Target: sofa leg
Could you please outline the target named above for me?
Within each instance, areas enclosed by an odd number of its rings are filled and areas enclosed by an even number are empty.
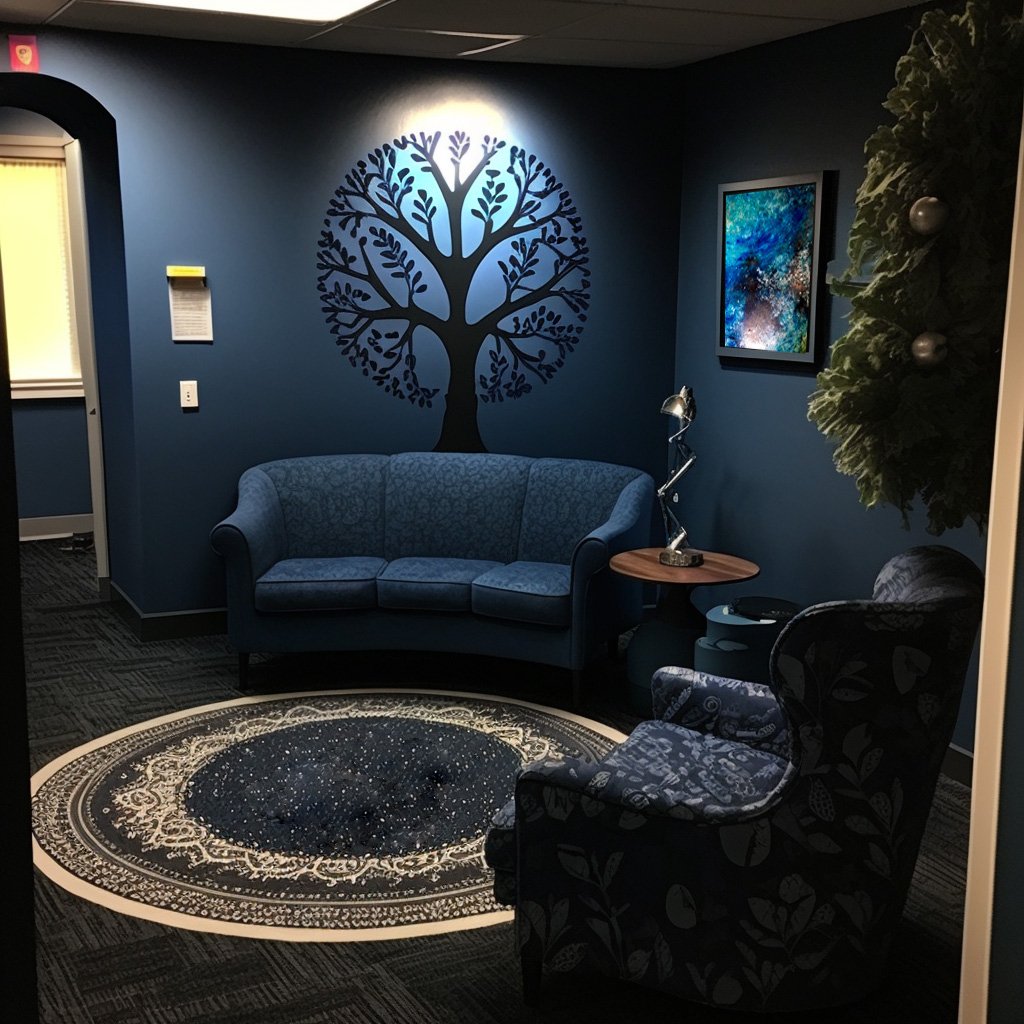
[[[249,660],[250,656],[248,652],[239,652],[238,657],[238,668],[239,688],[243,691],[249,690]]]
[[[578,710],[581,706],[583,671],[580,669],[572,669],[571,698],[573,710]]]
[[[535,1007],[539,1004],[540,1000],[542,977],[542,961],[521,956],[522,982],[523,1001],[526,1006]]]

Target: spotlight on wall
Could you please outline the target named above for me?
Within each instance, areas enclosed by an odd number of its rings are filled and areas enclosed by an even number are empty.
[[[687,567],[703,565],[703,554],[689,547],[687,531],[679,521],[672,507],[679,500],[676,488],[683,475],[689,470],[696,458],[695,454],[683,438],[696,417],[697,408],[691,387],[684,385],[679,392],[668,397],[662,404],[661,412],[678,420],[679,428],[669,439],[672,457],[668,479],[657,491],[668,541],[667,546],[660,552],[659,560],[662,564]]]

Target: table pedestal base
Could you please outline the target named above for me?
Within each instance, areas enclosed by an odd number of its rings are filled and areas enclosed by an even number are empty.
[[[657,669],[667,665],[694,667],[694,643],[706,632],[706,619],[692,603],[690,596],[692,587],[678,586],[663,589],[661,598],[653,615],[638,626],[626,649],[626,665],[630,688],[628,703],[632,712],[650,718],[652,714],[651,679]]]

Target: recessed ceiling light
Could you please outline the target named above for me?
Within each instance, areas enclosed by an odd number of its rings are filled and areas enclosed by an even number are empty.
[[[290,0],[105,0],[109,3],[127,4],[138,7],[153,7],[270,18],[288,21],[299,21],[325,24],[337,21],[367,7],[372,6],[380,0],[304,0],[299,5]]]

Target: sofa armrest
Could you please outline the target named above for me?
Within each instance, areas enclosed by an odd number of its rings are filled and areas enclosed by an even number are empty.
[[[239,479],[238,498],[235,510],[212,529],[211,543],[215,551],[225,558],[229,577],[240,583],[244,580],[249,586],[272,565],[287,555],[287,541],[284,520],[276,489],[268,476],[259,469],[249,469]]]
[[[744,743],[786,758],[790,758],[790,740],[787,715],[769,686],[752,682],[728,679],[677,666],[666,666],[657,670],[652,679],[652,698],[654,717],[697,731]]]
[[[648,475],[643,474],[630,482],[621,492],[606,521],[593,529],[578,542],[572,554],[571,564],[573,587],[607,565],[611,556],[619,552],[642,546],[649,538],[650,523],[649,518],[653,500],[653,483]]]

